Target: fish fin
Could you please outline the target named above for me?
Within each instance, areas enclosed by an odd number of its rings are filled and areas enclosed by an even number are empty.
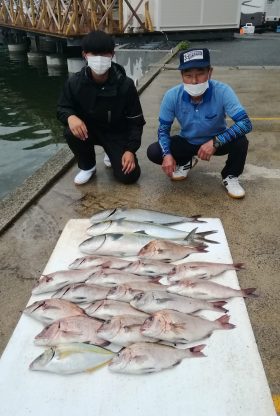
[[[187,222],[182,220],[181,221],[166,223],[162,224],[167,227],[171,227],[175,225],[183,225]]]
[[[236,326],[233,324],[229,323],[230,316],[228,315],[224,315],[222,316],[216,320],[214,321],[220,323],[221,327],[220,329],[234,329]]]
[[[214,234],[218,232],[218,230],[208,230],[210,231],[198,232],[196,233],[198,236],[205,237],[209,235]]]
[[[241,270],[246,268],[244,263],[234,263],[233,265],[236,271],[237,270]]]
[[[200,223],[207,223],[207,221],[200,220],[201,215],[194,215],[190,217],[192,220],[191,222]]]
[[[172,298],[170,295],[170,297],[160,298],[155,298],[156,302],[159,304],[167,302],[173,299]]]
[[[97,365],[94,367],[90,368],[86,370],[85,371],[85,372],[90,373],[91,373],[109,364],[112,360],[112,358],[102,363]]]
[[[215,308],[215,309],[225,312],[225,313],[229,311],[223,307],[227,302],[225,301],[213,301],[215,302],[210,302]]]
[[[123,237],[124,235],[124,233],[111,233],[110,236],[113,240],[117,240]]]
[[[172,367],[176,367],[178,365],[182,362],[182,359],[179,359],[179,360],[175,362],[172,366]]]
[[[195,235],[198,228],[197,227],[195,228],[189,232],[185,238],[184,237],[184,241],[193,241],[195,239]]]
[[[192,352],[193,356],[200,357],[205,357],[205,354],[202,352],[201,352],[206,346],[206,344],[202,344],[189,348],[190,352]]]
[[[183,331],[185,328],[185,324],[183,323],[171,323],[172,330],[176,333],[180,333],[182,329]]]
[[[255,298],[259,296],[259,295],[254,293],[256,290],[256,288],[246,288],[248,289],[243,289],[242,292],[244,297]]]
[[[133,232],[133,234],[148,235],[150,235],[144,230],[140,230]]]

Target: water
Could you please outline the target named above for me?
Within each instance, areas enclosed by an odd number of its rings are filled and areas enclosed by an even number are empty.
[[[44,65],[37,68],[30,65],[26,54],[11,54],[5,47],[0,45],[0,143],[1,147],[0,158],[0,199],[18,186],[63,146],[62,126],[56,119],[56,104],[59,92],[67,76],[65,72],[54,77],[49,75],[47,67]]]
[[[35,67],[33,62],[29,60],[26,53],[13,55],[4,45],[0,46],[0,138],[1,142],[0,163],[0,198],[4,197],[22,183],[27,177],[31,175],[61,148],[65,145],[63,137],[63,127],[56,118],[56,104],[61,89],[68,76],[67,68],[48,68],[45,61]],[[116,61],[124,66],[128,76],[137,81],[148,71],[149,65],[155,63],[169,51],[125,50],[116,52],[116,53]],[[82,66],[85,61],[81,61]]]

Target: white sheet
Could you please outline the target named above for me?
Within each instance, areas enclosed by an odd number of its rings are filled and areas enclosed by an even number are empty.
[[[45,348],[33,346],[33,338],[42,330],[42,324],[27,316],[22,316],[0,360],[0,416],[72,416],[76,415],[87,416],[159,416],[269,416],[276,415],[270,392],[249,319],[244,300],[239,298],[229,300],[228,307],[232,322],[237,326],[234,330],[217,331],[206,341],[207,345],[205,349],[206,358],[185,359],[181,364],[169,370],[147,375],[128,375],[112,373],[105,367],[95,372],[66,376],[28,370],[29,365]],[[86,238],[85,230],[89,225],[89,220],[69,220],[45,268],[44,274],[66,268],[75,258],[84,256],[79,252],[78,244]],[[219,245],[209,245],[209,253],[193,254],[188,257],[189,261],[203,261],[232,262],[230,253],[223,227],[219,219],[207,219],[207,224],[199,224],[198,231],[215,229],[219,232],[209,237],[219,241]],[[239,288],[236,271],[228,271],[214,280],[220,283],[226,284],[234,288]],[[216,319],[219,315],[209,311],[202,314],[210,319]],[[29,304],[39,299],[50,297],[48,294],[30,298]],[[182,229],[191,230],[195,224],[186,224]],[[234,259],[240,262],[245,259]]]

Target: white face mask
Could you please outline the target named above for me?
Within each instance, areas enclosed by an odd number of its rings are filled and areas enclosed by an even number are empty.
[[[90,56],[86,56],[88,64],[89,67],[93,70],[95,74],[99,75],[103,75],[104,74],[108,71],[111,66],[112,59],[111,57],[99,56],[94,56],[88,55]]]
[[[190,95],[194,97],[196,97],[200,96],[205,92],[208,87],[209,89],[209,84],[208,79],[206,82],[197,84],[189,84],[183,83],[184,85],[184,90]]]

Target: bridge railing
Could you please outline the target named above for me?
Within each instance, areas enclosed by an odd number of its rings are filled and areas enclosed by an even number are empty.
[[[127,31],[133,20],[138,22],[138,27],[145,31],[149,31],[153,30],[151,19],[149,13],[149,1],[138,0],[136,5],[135,0],[0,0],[0,26],[37,32],[52,35],[57,35],[65,37],[81,36],[87,33],[91,30],[104,30],[109,33],[123,33]],[[137,10],[144,5],[145,15],[139,14]]]

